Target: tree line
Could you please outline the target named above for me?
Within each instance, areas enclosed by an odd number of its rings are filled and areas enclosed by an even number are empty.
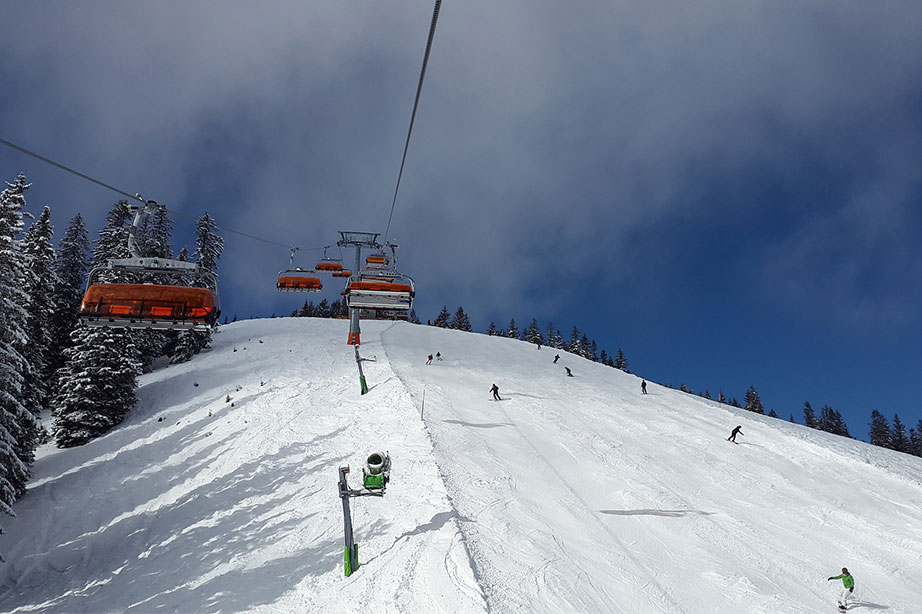
[[[47,204],[36,218],[26,210],[26,192],[31,186],[22,172],[0,192],[0,510],[13,515],[12,504],[25,493],[38,445],[52,439],[59,448],[81,445],[107,432],[123,420],[136,403],[137,375],[149,369],[155,360],[165,355],[173,364],[188,360],[211,343],[211,332],[142,330],[80,326],[77,317],[90,267],[104,266],[110,259],[132,257],[128,245],[129,227],[135,216],[127,200],[114,203],[96,240],[91,244],[82,215],[73,216],[55,248],[51,209]],[[136,229],[135,238],[142,257],[174,258],[171,242],[172,224],[165,206],[157,206]],[[197,262],[204,270],[214,272],[224,247],[213,219],[206,213],[196,220],[196,249],[191,253],[183,246],[175,258]],[[109,269],[100,273],[99,283],[145,283],[139,274]],[[51,417],[50,431],[40,423],[41,413],[50,408]],[[176,285],[195,284],[194,280],[179,280]],[[28,218],[34,221],[26,228]]]

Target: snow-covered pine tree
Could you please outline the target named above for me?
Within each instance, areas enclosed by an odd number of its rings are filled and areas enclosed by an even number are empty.
[[[514,317],[510,321],[509,326],[506,332],[507,337],[515,339],[519,339],[520,332],[515,322]]]
[[[412,324],[422,324],[417,314],[414,309],[410,309],[408,316],[408,322]]]
[[[764,414],[764,409],[758,394],[753,386],[750,386],[745,395],[745,404],[744,409],[760,414]]]
[[[448,328],[470,332],[472,327],[469,318],[460,305],[449,323]]]
[[[575,325],[571,333],[570,340],[565,349],[569,352],[581,356],[585,350],[581,344],[581,339],[586,336],[581,334]]]
[[[616,357],[614,363],[614,367],[628,373],[628,362],[622,349],[620,347],[617,351]]]
[[[69,225],[59,243],[55,265],[55,271],[57,279],[54,296],[54,314],[50,325],[51,329],[52,345],[49,352],[48,367],[50,373],[55,373],[64,363],[63,350],[70,345],[70,336],[79,324],[77,315],[84,292],[84,286],[89,264],[90,245],[83,218],[78,214],[70,220]]]
[[[334,300],[330,306],[330,318],[337,318],[347,313],[348,313],[347,309],[344,303],[339,300]]]
[[[920,419],[915,429],[910,428],[910,446],[909,453],[922,458],[922,419]]]
[[[79,445],[103,433],[120,422],[135,403],[136,374],[141,370],[140,356],[130,333],[125,329],[78,326],[71,334],[70,345],[64,352],[65,364],[57,373],[57,389],[52,400],[53,435],[59,447]],[[109,259],[129,257],[127,224],[133,214],[127,201],[120,201],[110,210],[93,252],[92,263],[102,267]],[[133,281],[133,276],[116,270],[101,272],[96,282],[111,283]]]
[[[151,220],[144,236],[144,249],[143,253],[145,256],[170,259],[172,254],[171,239],[173,224],[165,205],[156,204],[153,213],[149,214],[144,220]]]
[[[899,418],[898,414],[894,414],[891,431],[892,435],[891,445],[891,449],[901,452],[908,452],[910,442],[905,427]]]
[[[875,408],[872,412],[870,426],[870,444],[886,448],[890,448],[892,444],[892,433],[888,422],[885,416]]]
[[[451,317],[451,315],[447,309],[447,305],[444,305],[437,317],[433,323],[433,325],[442,328],[447,328]]]
[[[22,353],[31,366],[30,373],[26,379],[22,399],[27,408],[37,417],[48,401],[52,373],[48,370],[52,343],[52,323],[54,316],[55,287],[59,284],[55,269],[55,252],[52,240],[53,231],[50,208],[46,206],[39,217],[28,230],[23,241],[23,250],[26,256],[29,273],[25,286],[28,297],[29,321],[27,331],[28,341]]]
[[[838,410],[834,410],[834,423],[835,433],[841,436],[847,437],[851,437],[845,421]]]
[[[196,220],[196,240],[197,248],[194,254],[195,259],[201,269],[205,272],[216,273],[219,259],[223,253],[224,241],[217,233],[218,226],[206,211],[202,216]],[[201,331],[188,330],[180,332],[175,350],[170,359],[171,363],[185,362],[211,344],[211,330]],[[211,284],[205,277],[194,282],[197,287],[207,287]]]
[[[805,401],[803,409],[804,419],[804,423],[807,427],[815,429],[819,429],[819,421],[809,401]]]
[[[595,362],[599,362],[598,347],[596,341],[592,340],[589,345],[589,358]]]
[[[28,278],[28,268],[19,237],[23,227],[22,210],[25,204],[24,193],[30,186],[21,172],[13,183],[6,182],[7,188],[0,193],[0,510],[12,515],[12,503],[25,493],[38,440],[37,424],[33,415],[21,401],[23,386],[29,375],[29,364],[22,354],[27,341],[29,315],[25,307],[28,303],[28,297],[22,285]]]
[[[540,330],[536,318],[534,318],[524,332],[524,340],[537,345],[541,345],[545,344],[545,339]]]
[[[329,318],[331,313],[329,304],[328,300],[324,297],[316,307],[314,311],[314,317],[321,318]]]
[[[497,335],[497,331],[496,327],[495,322],[491,321],[487,331],[488,336],[495,336]]]
[[[580,340],[580,344],[582,351],[579,355],[587,359],[591,359],[591,352],[590,348],[591,344],[590,340],[586,334],[582,334]]]
[[[827,432],[833,433],[835,428],[835,417],[833,408],[826,403],[821,409],[819,418],[818,429]]]
[[[73,345],[65,350],[66,366],[61,370],[58,389],[53,402],[53,435],[58,447],[64,448],[81,445],[104,434],[123,421],[136,402],[136,377],[141,365],[132,358],[137,353],[131,345],[131,339],[126,330],[104,327],[81,327],[74,331]]]
[[[607,351],[603,348],[600,353],[599,358],[600,363],[606,365],[608,364],[608,361],[609,357]]]

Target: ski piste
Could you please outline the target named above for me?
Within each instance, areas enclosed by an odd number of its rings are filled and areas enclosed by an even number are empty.
[[[258,613],[370,611],[493,613],[601,612],[623,614],[815,614],[835,607],[830,572],[846,565],[860,579],[863,606],[848,610],[902,614],[916,611],[922,469],[918,459],[657,386],[655,395],[641,396],[637,377],[574,356],[579,379],[565,378],[549,354],[521,341],[404,323],[362,322],[362,349],[379,360],[364,363],[372,386],[365,396],[357,388],[353,348],[344,344],[342,321],[306,318],[240,321],[220,328],[210,352],[139,376],[138,402],[123,425],[84,447],[40,449],[33,479],[0,538],[0,611],[225,611]],[[336,486],[338,466],[351,464],[350,488],[360,488],[360,467],[376,451],[389,451],[394,463],[386,497],[352,499],[353,526],[361,567],[344,577],[343,513]],[[482,395],[494,380],[517,402],[486,404]],[[718,444],[739,423],[749,443],[736,449]],[[437,371],[421,363],[435,347],[452,360]],[[426,419],[419,418],[423,391]]]

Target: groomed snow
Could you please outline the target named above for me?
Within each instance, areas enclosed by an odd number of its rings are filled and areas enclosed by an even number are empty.
[[[211,350],[185,364],[163,368],[140,378],[139,404],[121,427],[80,449],[41,448],[29,492],[3,523],[0,610],[8,612],[579,612],[740,614],[833,612],[842,582],[825,580],[846,565],[857,579],[854,612],[905,614],[922,599],[922,460],[725,406],[649,383],[647,396],[640,395],[639,378],[570,355],[518,341],[402,323],[363,322],[362,354],[371,392],[362,397],[345,321],[299,318],[246,321],[222,327]],[[349,463],[355,488],[367,453],[388,450],[393,458],[392,482],[385,497],[352,500],[361,568],[349,578],[343,576],[343,517],[336,484],[339,465]],[[738,445],[725,441],[732,426],[743,425]],[[438,350],[445,359],[426,366],[426,356]],[[505,401],[490,401],[493,382]]]

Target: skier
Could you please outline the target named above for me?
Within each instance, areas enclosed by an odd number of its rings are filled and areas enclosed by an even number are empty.
[[[541,343],[539,340],[537,343],[537,349],[540,350],[541,348]]]
[[[558,361],[560,357],[558,353],[557,355],[555,355],[553,362],[553,364],[556,364]]]
[[[568,377],[573,377],[573,375],[569,367],[565,367],[566,372]]]
[[[745,435],[741,433],[741,425],[737,425],[731,432],[730,438],[729,436],[727,440],[736,443],[735,441],[737,434]]]
[[[429,365],[430,365],[433,359],[433,357],[431,354],[427,356],[429,357],[428,358],[426,364]]]
[[[641,385],[642,394],[645,395],[647,394],[646,388],[646,384],[645,380],[642,380]]]
[[[853,577],[844,566],[842,569],[842,574],[828,578],[828,581],[839,579],[842,580],[844,588],[838,603],[840,611],[846,611],[848,598],[853,595],[855,582]]]
[[[436,360],[438,361],[442,361],[442,358],[440,352],[437,352],[436,355]]]
[[[491,391],[492,391],[494,400],[500,401],[502,400],[499,394],[499,390],[498,386],[494,383],[492,386]]]

